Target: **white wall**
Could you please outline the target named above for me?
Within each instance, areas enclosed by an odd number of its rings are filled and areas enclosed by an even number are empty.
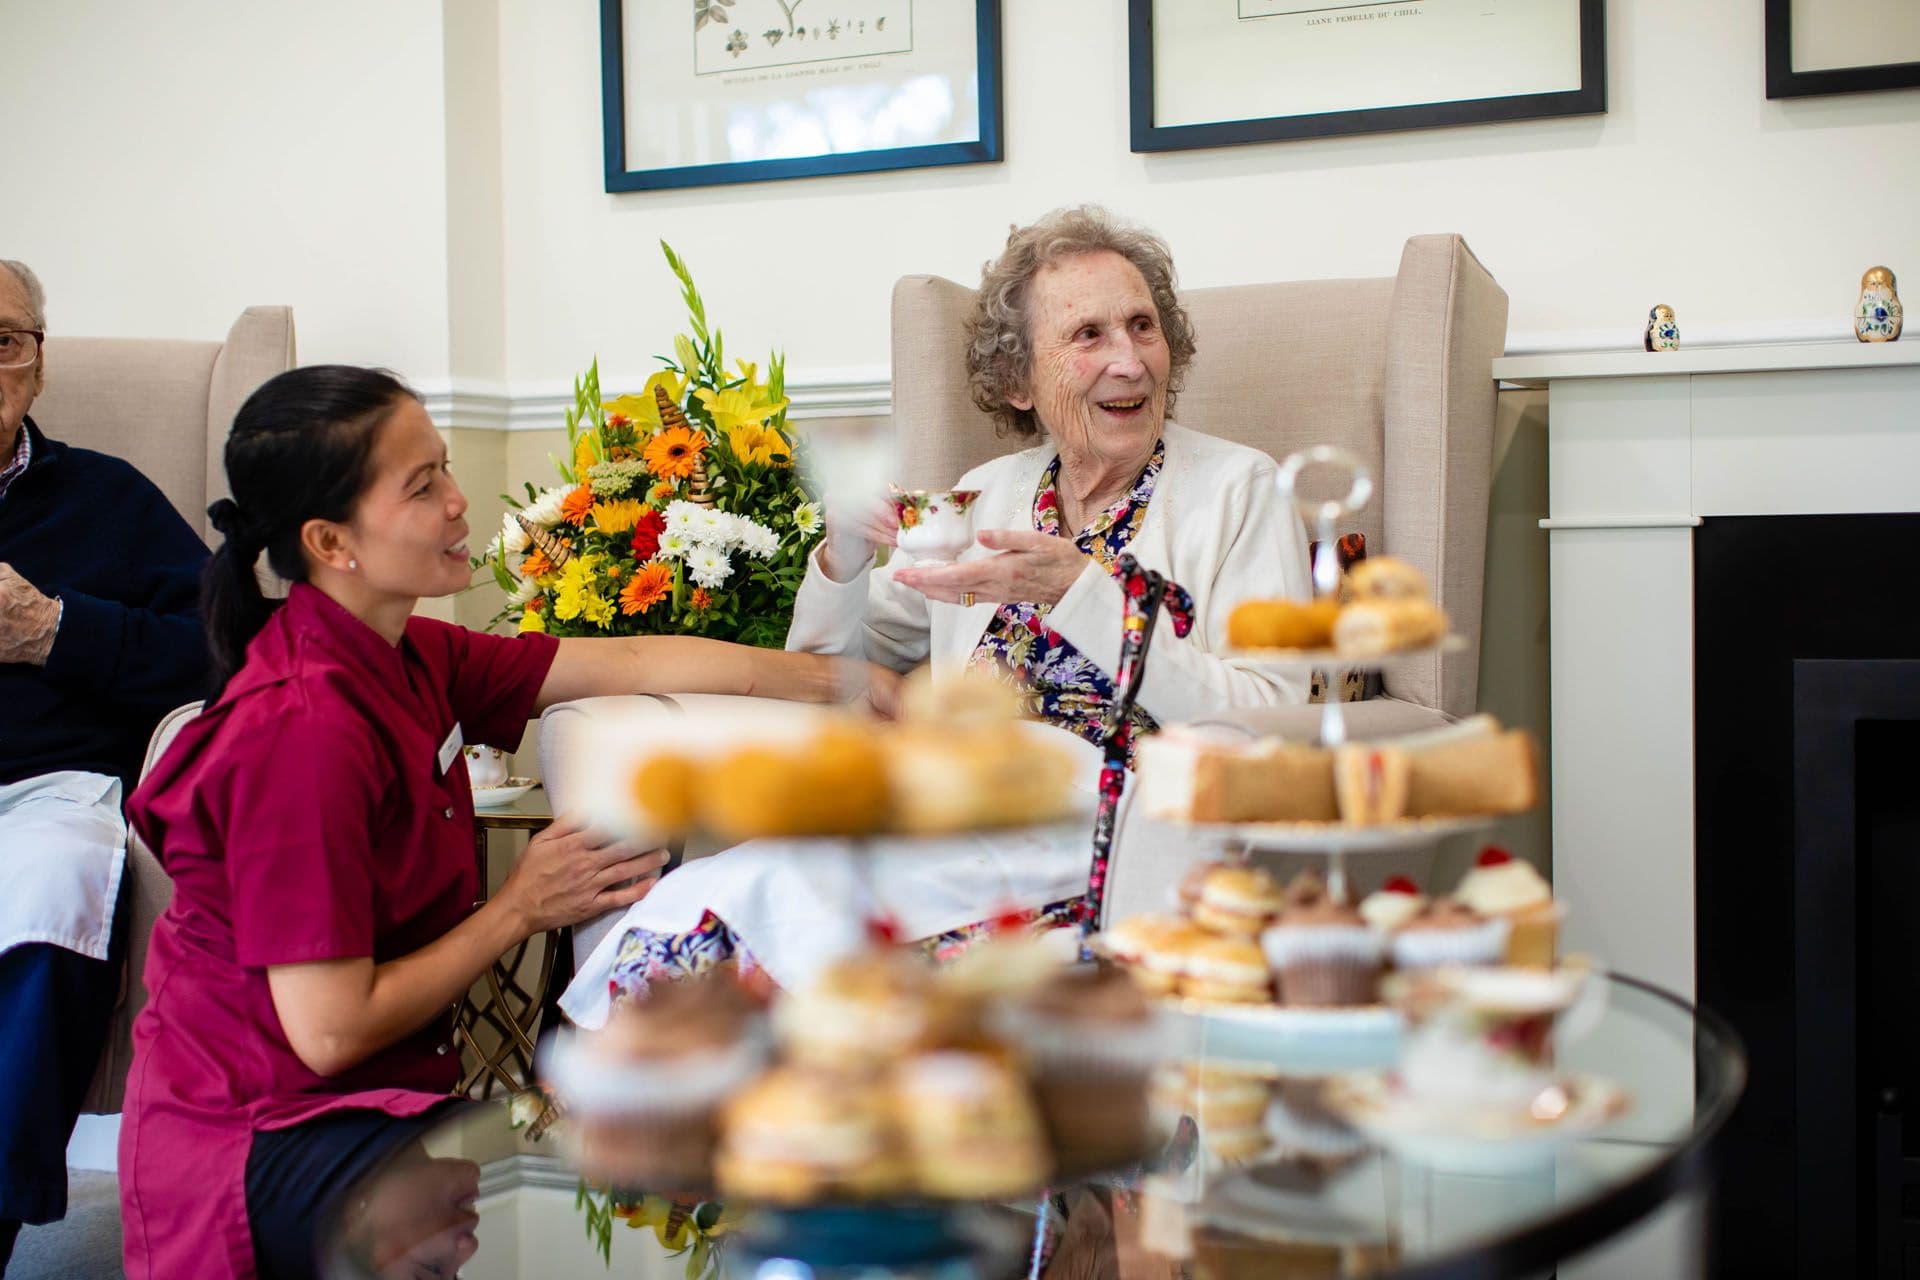
[[[1651,302],[1674,304],[1688,338],[1841,326],[1862,268],[1883,261],[1920,282],[1920,90],[1774,103],[1763,99],[1760,6],[1747,0],[1611,0],[1607,116],[1142,156],[1127,151],[1124,6],[1117,0],[1004,0],[1007,161],[997,164],[610,197],[601,190],[597,6],[544,0],[267,0],[129,5],[108,0],[0,0],[10,107],[23,120],[7,155],[0,252],[36,263],[52,291],[57,328],[70,332],[215,336],[250,301],[294,305],[304,358],[387,362],[416,379],[565,380],[597,352],[610,371],[644,371],[678,321],[673,289],[654,243],[664,236],[690,259],[716,313],[742,350],[784,344],[798,376],[881,371],[887,360],[886,297],[898,274],[929,270],[971,280],[1011,223],[1068,202],[1097,199],[1169,236],[1188,284],[1391,273],[1407,234],[1460,230],[1512,295],[1516,342],[1633,340]]]
[[[55,332],[217,339],[249,303],[292,304],[302,359],[384,363],[415,377],[448,372],[446,113],[441,7],[437,0],[332,0],[325,4],[186,0],[140,5],[108,0],[0,0],[5,109],[13,122],[0,167],[0,255],[29,261],[46,283]]]
[[[785,344],[796,369],[881,367],[888,360],[886,298],[897,275],[928,270],[971,282],[1009,225],[1064,203],[1095,199],[1161,230],[1172,242],[1186,285],[1391,274],[1408,234],[1459,230],[1510,293],[1515,335],[1605,329],[1636,343],[1649,305],[1667,301],[1695,340],[1731,326],[1824,324],[1840,334],[1862,269],[1883,260],[1920,286],[1920,90],[1776,103],[1763,98],[1761,6],[1748,0],[1613,0],[1609,5],[1610,113],[1593,117],[1140,156],[1127,151],[1125,7],[1117,0],[1004,0],[1007,161],[999,164],[610,197],[600,189],[598,34],[593,6],[502,0],[509,366],[515,380],[562,377],[598,351],[604,369],[641,370],[675,320],[672,289],[654,242],[663,236],[685,255],[735,341]]]

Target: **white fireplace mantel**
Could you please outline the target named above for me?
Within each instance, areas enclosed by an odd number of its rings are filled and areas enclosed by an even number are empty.
[[[1511,357],[1494,361],[1493,376],[1511,384],[1548,388],[1550,588],[1554,881],[1569,910],[1566,944],[1690,997],[1694,991],[1693,527],[1716,516],[1920,512],[1920,340],[1889,344],[1836,343]]]

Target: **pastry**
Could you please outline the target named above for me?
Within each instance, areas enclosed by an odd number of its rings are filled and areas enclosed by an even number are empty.
[[[1322,649],[1331,646],[1335,621],[1340,611],[1340,603],[1330,598],[1303,602],[1283,599],[1246,601],[1232,609],[1227,622],[1228,645],[1237,649]]]
[[[1270,1001],[1272,976],[1259,944],[1247,938],[1199,933],[1185,944],[1180,993],[1193,999],[1231,1003],[1265,1003]]]
[[[651,828],[670,836],[678,836],[688,831],[695,823],[697,814],[696,782],[699,770],[688,757],[668,752],[649,756],[636,771],[631,782],[632,795]]]
[[[1549,969],[1554,965],[1558,928],[1565,911],[1553,899],[1550,886],[1530,864],[1515,859],[1508,851],[1491,845],[1479,854],[1474,865],[1454,892],[1461,901],[1486,916],[1504,918],[1510,925],[1506,956],[1508,964]]]
[[[1428,905],[1428,900],[1409,877],[1395,876],[1385,882],[1380,889],[1366,896],[1357,906],[1361,916],[1372,929],[1384,935],[1392,934],[1421,912]]]
[[[620,1187],[699,1188],[711,1176],[718,1107],[729,1091],[748,1082],[764,1060],[759,1039],[749,1033],[757,1014],[752,1001],[727,977],[698,977],[653,986],[646,1000],[621,1001],[600,1030],[580,1033],[577,1053],[552,1083],[571,1113],[570,1132],[574,1158],[584,1175],[602,1184]]]
[[[1423,749],[1410,751],[1407,812],[1423,817],[1524,813],[1534,808],[1539,800],[1539,768],[1537,747],[1532,735],[1522,730],[1502,731],[1492,718],[1482,716],[1467,722],[1475,731],[1442,739]]]
[[[1009,1029],[1031,1058],[1034,1093],[1059,1169],[1082,1172],[1113,1167],[1139,1158],[1145,1150],[1148,1128],[1147,1084],[1149,1073],[1163,1051],[1161,1028],[1139,988],[1117,971],[1068,969],[1009,1010]]]
[[[1278,978],[1282,1004],[1294,1006],[1328,1007],[1373,1004],[1384,950],[1383,942],[1353,907],[1326,897],[1314,903],[1283,912],[1278,922],[1262,935],[1262,947]]]
[[[1397,747],[1357,744],[1339,747],[1334,753],[1334,773],[1340,819],[1347,826],[1371,826],[1397,821],[1409,814],[1410,766],[1409,753]]]
[[[811,985],[788,993],[773,1008],[774,1027],[788,1056],[799,1064],[847,1070],[870,1068],[915,1052],[952,1043],[964,1028],[965,1011],[957,1000],[937,985],[930,967],[911,951],[879,948],[842,957],[823,971]]]
[[[1287,884],[1283,892],[1282,915],[1315,905],[1329,896],[1329,890],[1325,880],[1316,870],[1306,869],[1297,873]]]
[[[1415,970],[1467,965],[1498,965],[1505,956],[1510,925],[1504,918],[1490,918],[1454,898],[1441,896],[1399,927],[1388,943],[1395,968]]]
[[[1170,927],[1150,933],[1144,942],[1138,964],[1132,971],[1140,988],[1151,994],[1171,994],[1182,986],[1188,976],[1193,944],[1206,935],[1201,929],[1185,920],[1178,920]]]
[[[1222,859],[1215,858],[1198,861],[1189,866],[1176,886],[1175,897],[1175,909],[1189,915],[1198,903],[1204,881],[1214,870],[1237,865]]]
[[[794,750],[756,745],[726,753],[697,772],[695,792],[700,823],[721,839],[737,841],[759,836],[861,834],[884,828],[889,816],[888,758],[875,736],[849,723],[825,728]]]
[[[1282,901],[1281,891],[1270,875],[1259,868],[1244,866],[1221,866],[1215,868],[1204,878],[1193,914],[1193,921],[1204,929],[1256,939],[1280,908]]]
[[[1272,1101],[1263,1118],[1275,1155],[1326,1173],[1363,1155],[1369,1147],[1367,1139],[1327,1107],[1324,1080],[1292,1077],[1279,1080],[1272,1089]]]
[[[836,1195],[876,1197],[896,1192],[908,1183],[909,1169],[901,1153],[886,1090],[852,1087],[838,1074],[798,1067],[782,1067],[766,1073],[730,1101],[720,1117],[723,1134],[715,1164],[718,1189],[724,1195],[777,1204],[801,1204]]]
[[[1337,816],[1330,753],[1318,748],[1287,744],[1272,738],[1248,742],[1236,736],[1190,728],[1173,728],[1141,739],[1136,752],[1137,802],[1149,816],[1178,822],[1333,821]]]
[[[1379,556],[1363,560],[1348,571],[1343,582],[1344,594],[1349,601],[1392,599],[1401,600],[1431,601],[1431,590],[1427,577],[1405,561],[1389,556]]]
[[[1063,748],[1039,740],[1012,721],[946,726],[901,726],[884,738],[884,760],[894,802],[894,824],[901,832],[934,833],[1049,821],[1063,817],[1070,807],[1073,760]]]
[[[1445,612],[1427,600],[1404,598],[1375,598],[1357,601],[1342,609],[1334,628],[1333,646],[1342,653],[1355,656],[1374,656],[1427,646],[1441,640],[1447,634],[1448,624]]]
[[[972,1200],[1008,1197],[1033,1191],[1043,1184],[1050,1172],[1039,1120],[1024,1080],[1004,1063],[982,1054],[947,1051],[909,1058],[894,1069],[891,1077],[898,1122],[911,1165],[913,1183],[921,1193],[947,1198]]]

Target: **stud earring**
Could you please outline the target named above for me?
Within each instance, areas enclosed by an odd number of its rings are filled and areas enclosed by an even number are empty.
[[[349,567],[350,571],[357,571],[358,565],[357,559],[349,559]]]

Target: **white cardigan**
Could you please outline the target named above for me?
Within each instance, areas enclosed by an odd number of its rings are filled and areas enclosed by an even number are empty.
[[[1163,618],[1156,630],[1140,692],[1139,704],[1162,725],[1193,719],[1228,708],[1304,702],[1306,681],[1278,676],[1217,655],[1226,645],[1226,618],[1246,598],[1311,597],[1305,535],[1297,514],[1284,508],[1276,486],[1276,464],[1265,453],[1168,423],[1162,432],[1166,456],[1144,521],[1128,548],[1138,561],[1187,589],[1195,603],[1195,627],[1184,640],[1174,637],[1170,620]],[[963,669],[999,606],[985,600],[969,608],[938,603],[893,581],[892,568],[913,558],[897,551],[887,568],[875,570],[871,560],[846,584],[828,578],[815,552],[798,593],[787,649],[861,657],[903,672],[930,659],[937,676]],[[1045,621],[1112,678],[1117,668],[1123,631],[1124,596],[1118,581],[1091,560]],[[1044,444],[973,468],[953,487],[980,489],[973,528],[1032,529],[1032,503],[1041,475],[1058,451]],[[960,557],[966,561],[994,554],[976,544]]]

